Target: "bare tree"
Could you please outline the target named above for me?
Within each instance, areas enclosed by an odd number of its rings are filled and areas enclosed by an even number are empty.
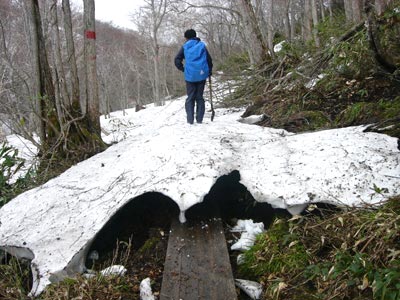
[[[355,23],[359,23],[362,19],[362,0],[352,0],[352,10],[353,22]]]
[[[2,115],[0,120],[3,125],[28,138],[27,132],[36,125],[39,119],[36,112],[40,110],[32,107],[33,101],[30,101],[30,97],[33,87],[33,79],[31,76],[33,69],[31,55],[28,51],[30,43],[27,37],[32,37],[30,22],[28,22],[27,10],[23,5],[28,5],[28,2],[21,3],[8,1],[0,1],[0,85],[1,89],[0,94],[0,112]],[[29,21],[31,18],[31,12],[29,9]],[[33,139],[32,142],[38,145]],[[35,91],[36,96],[39,93]]]
[[[348,22],[358,23],[361,21],[362,17],[362,0],[344,0],[344,6],[345,10],[346,18]]]
[[[380,15],[385,10],[392,0],[375,0],[375,4],[374,6],[377,14]]]
[[[274,29],[274,9],[273,0],[267,0],[266,3],[266,8],[267,28],[267,39],[268,49],[270,54],[273,59],[274,56],[274,50],[273,52],[274,47],[273,42],[275,30]]]
[[[80,97],[80,90],[78,72],[75,49],[73,34],[72,19],[72,15],[69,0],[62,0],[62,7],[64,19],[64,28],[66,44],[67,60],[68,65],[70,70],[70,76],[71,80],[70,84],[71,88],[71,96],[69,104],[70,104],[70,111],[73,117],[81,116]]]
[[[391,73],[395,72],[397,69],[396,65],[393,60],[391,56],[387,54],[384,48],[381,44],[377,22],[376,13],[374,10],[373,0],[364,0],[364,10],[367,17],[367,21],[366,21],[368,32],[369,41],[370,47],[374,54],[374,57],[376,61],[385,72]]]
[[[239,0],[242,15],[243,19],[243,23],[245,30],[245,34],[248,38],[247,41],[249,46],[248,51],[250,56],[250,60],[252,64],[257,64],[261,62],[269,60],[270,56],[268,46],[265,40],[261,30],[259,21],[256,15],[254,7],[250,0]]]
[[[27,10],[31,15],[33,34],[32,45],[38,94],[37,101],[39,110],[41,150],[44,158],[49,160],[42,160],[42,167],[47,167],[56,162],[53,158],[77,160],[99,151],[105,147],[100,137],[100,125],[98,104],[97,77],[95,58],[95,44],[93,40],[95,36],[94,25],[94,2],[89,0],[85,7],[86,17],[85,43],[85,63],[87,78],[87,96],[86,100],[87,106],[86,113],[81,113],[79,83],[77,72],[69,1],[63,0],[64,24],[64,29],[67,44],[66,51],[68,64],[64,63],[62,42],[58,17],[58,2],[54,0],[49,1],[50,7],[47,11],[52,21],[46,36],[43,32],[41,12],[38,0],[31,0],[25,3]],[[53,58],[51,69],[47,54],[51,54]],[[65,65],[71,72],[72,76],[66,77]],[[70,82],[72,87],[72,102],[68,86]],[[46,48],[46,44],[53,47]]]
[[[53,42],[54,43],[53,50],[54,60],[56,65],[55,72],[54,72],[56,80],[55,79],[56,94],[56,105],[58,114],[58,118],[61,126],[65,123],[64,110],[64,105],[69,99],[67,84],[62,56],[61,49],[62,48],[60,36],[59,24],[58,19],[57,0],[52,0],[51,9],[50,9],[52,20]]]
[[[38,87],[37,90],[39,91],[38,100],[38,114],[40,121],[40,135],[43,154],[46,155],[48,150],[55,151],[54,147],[57,143],[56,141],[60,130],[60,126],[56,111],[55,93],[52,76],[47,56],[46,46],[42,26],[40,11],[38,0],[30,0],[27,4],[30,11],[33,31],[33,50],[35,59],[36,73],[36,83]]]
[[[292,35],[293,33],[291,29],[291,23],[294,23],[294,20],[291,21],[290,12],[291,4],[292,0],[284,0],[283,7],[284,7],[283,12],[284,31],[285,34],[284,34],[286,38],[290,41],[291,41],[293,37]]]
[[[353,20],[353,13],[352,0],[344,0],[344,7],[345,11],[346,19],[348,22],[352,22]]]
[[[88,118],[90,132],[100,138],[101,134],[99,105],[98,86],[97,74],[96,53],[96,42],[95,19],[95,4],[94,0],[84,0],[84,45],[85,61],[86,95],[86,111]]]
[[[312,19],[311,0],[304,0],[304,8],[303,25],[302,30],[303,28],[303,39],[307,41],[312,39]]]
[[[320,41],[318,33],[318,28],[317,28],[319,21],[318,14],[317,1],[315,0],[311,0],[311,9],[312,13],[313,27],[312,32],[313,30],[313,36],[316,47],[320,47]]]
[[[159,36],[161,27],[166,17],[168,12],[167,8],[171,5],[171,0],[144,0],[146,5],[141,8],[142,10],[141,21],[148,26],[146,32],[151,41],[152,58],[153,68],[153,78],[154,102],[158,105],[162,105],[163,103],[161,95],[160,64],[160,47]]]

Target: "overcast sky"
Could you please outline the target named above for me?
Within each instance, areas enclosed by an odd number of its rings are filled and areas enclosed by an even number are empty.
[[[133,13],[136,9],[143,5],[143,0],[95,0],[95,11],[96,19],[107,22],[112,22],[113,24],[123,28],[135,29],[135,25],[133,24],[129,15]],[[83,8],[83,0],[72,0],[71,2],[78,7]]]

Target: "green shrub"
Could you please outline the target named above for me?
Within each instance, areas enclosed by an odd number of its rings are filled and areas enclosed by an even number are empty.
[[[337,287],[337,292],[345,293],[344,288],[348,291],[352,289],[358,291],[361,295],[365,290],[365,294],[372,293],[373,299],[382,300],[396,300],[400,299],[400,265],[398,260],[394,261],[393,265],[385,267],[377,268],[370,260],[369,256],[363,253],[339,250],[334,256],[333,263],[323,262],[316,265],[311,265],[307,267],[303,275],[306,280],[314,280],[319,277],[317,280],[331,286],[338,285],[334,282],[345,282],[346,284],[341,286],[342,291]],[[353,298],[357,293],[353,292]]]
[[[0,207],[7,203],[11,199],[24,190],[32,183],[33,179],[33,170],[29,169],[23,177],[19,177],[15,182],[11,184],[10,181],[15,174],[24,166],[24,160],[18,157],[18,150],[4,143],[0,147]]]
[[[307,258],[307,254],[304,247],[300,242],[297,235],[291,232],[288,223],[282,219],[277,219],[265,233],[258,236],[255,244],[251,249],[244,254],[244,263],[239,266],[239,274],[243,276],[249,276],[253,278],[267,274],[274,277],[278,277],[282,274],[288,271],[294,271],[301,270],[306,266]]]
[[[241,53],[236,53],[224,59],[223,63],[220,64],[214,69],[223,71],[225,73],[231,74],[240,72],[249,67],[250,63],[250,61],[247,53],[243,52]]]
[[[345,211],[337,210],[322,210],[318,213],[287,220],[283,219],[275,221],[265,234],[259,236],[255,245],[245,253],[245,263],[239,267],[239,276],[261,282],[264,286],[265,295],[263,299],[313,299],[400,300],[400,197],[394,197],[378,208],[353,209],[349,208]],[[381,189],[374,187],[375,192],[381,193]]]

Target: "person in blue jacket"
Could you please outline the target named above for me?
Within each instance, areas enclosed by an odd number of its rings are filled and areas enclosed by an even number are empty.
[[[175,58],[175,66],[184,73],[184,77],[186,82],[187,94],[187,98],[185,104],[185,108],[187,117],[187,121],[190,125],[194,123],[194,109],[196,104],[196,123],[202,123],[205,111],[205,102],[203,96],[206,79],[212,75],[212,67],[213,69],[212,59],[206,47],[205,43],[200,40],[196,35],[196,31],[192,29],[187,29],[184,34],[186,41],[179,51]],[[183,60],[185,60],[185,64],[183,64]]]

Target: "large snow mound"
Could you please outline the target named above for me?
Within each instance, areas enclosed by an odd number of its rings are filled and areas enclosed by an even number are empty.
[[[126,115],[115,113],[102,121],[106,142],[119,141],[104,152],[78,164],[45,184],[22,194],[0,209],[0,247],[15,255],[32,259],[34,282],[32,294],[37,295],[49,284],[70,275],[84,270],[84,261],[91,242],[99,231],[120,208],[132,199],[146,192],[159,192],[173,199],[180,206],[182,222],[186,210],[203,199],[218,178],[236,169],[241,173],[241,181],[258,201],[271,203],[275,207],[287,209],[293,213],[298,213],[310,202],[324,202],[354,205],[379,202],[400,193],[400,153],[397,148],[397,140],[386,135],[363,132],[363,127],[356,127],[299,134],[237,122],[243,110],[217,110],[214,122],[210,122],[208,112],[204,124],[189,125],[185,123],[184,99],[180,98],[160,107],[150,107],[140,111],[126,110]]]

